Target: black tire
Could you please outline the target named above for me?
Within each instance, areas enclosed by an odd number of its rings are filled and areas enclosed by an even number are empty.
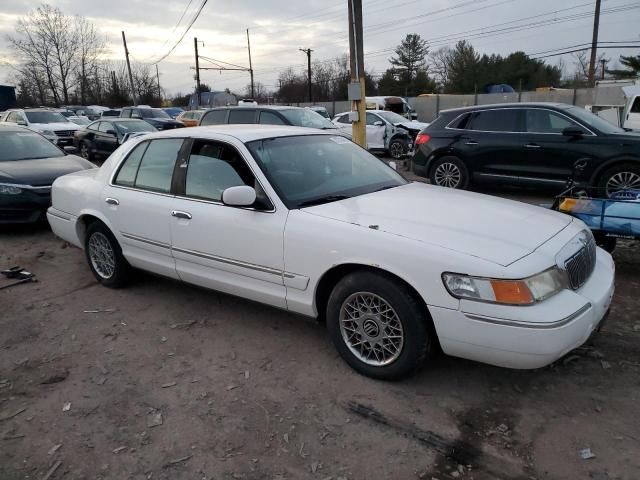
[[[101,284],[111,288],[120,288],[127,284],[131,274],[131,268],[123,255],[119,244],[111,232],[102,222],[97,221],[89,225],[86,233],[85,242],[85,252],[88,264],[95,277]],[[101,264],[105,263],[95,259],[96,246],[91,242],[98,242],[105,248],[111,248],[113,269],[111,271]],[[108,254],[100,258],[108,258]]]
[[[384,380],[398,380],[409,376],[422,366],[425,360],[437,346],[434,330],[428,313],[407,287],[389,276],[364,270],[348,274],[337,283],[329,298],[326,311],[327,327],[331,338],[340,355],[354,370],[368,377]],[[381,299],[392,308],[395,319],[401,323],[403,342],[395,356],[388,359],[388,363],[381,365],[373,365],[360,358],[351,350],[357,348],[353,345],[349,346],[343,334],[348,335],[350,331],[341,327],[341,311],[358,294],[372,295]],[[379,340],[381,334],[388,332],[387,327],[382,326],[382,333],[379,329],[376,335]],[[363,338],[362,333],[360,337],[351,336],[349,340],[355,343]],[[347,326],[348,320],[343,323]],[[382,354],[387,352],[379,350]],[[363,325],[363,331],[367,331]]]
[[[395,160],[399,160],[403,158],[406,154],[408,150],[408,145],[406,141],[400,138],[395,138],[390,141],[388,151],[388,155]]]
[[[617,237],[608,237],[605,233],[601,232],[594,232],[594,238],[597,245],[605,250],[611,254],[615,249],[617,244]]]
[[[630,188],[634,190],[640,190],[640,168],[640,164],[626,163],[620,163],[608,169],[599,177],[598,185],[598,192],[605,198],[610,196],[613,191],[611,188],[616,179],[622,180],[626,176],[630,179],[634,180]]]
[[[80,143],[79,148],[79,153],[82,158],[84,158],[89,161],[93,161],[95,159],[95,155],[92,151],[91,143],[85,140]]]
[[[429,178],[432,185],[458,189],[467,189],[470,184],[470,178],[468,170],[466,166],[459,158],[452,156],[445,156],[435,161],[430,168]]]

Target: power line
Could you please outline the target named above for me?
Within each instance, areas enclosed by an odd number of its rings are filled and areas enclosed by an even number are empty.
[[[175,32],[182,21],[186,13],[191,5],[193,1],[194,0],[189,0],[178,21],[174,27],[171,32],[167,37],[162,45],[162,46],[157,50],[162,51],[168,42],[171,37]],[[149,57],[147,58],[151,58],[153,57]]]
[[[573,53],[589,50],[590,46],[585,48],[582,48],[565,51],[536,57],[533,58],[537,59],[541,59]],[[640,44],[635,45],[612,45],[598,46],[599,49],[621,49],[640,48]]]

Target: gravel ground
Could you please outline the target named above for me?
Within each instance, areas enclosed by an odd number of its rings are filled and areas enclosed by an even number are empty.
[[[431,361],[414,379],[388,384],[356,375],[336,354],[322,325],[296,315],[169,280],[143,275],[127,290],[109,290],[98,285],[90,273],[82,252],[55,238],[46,227],[4,229],[0,234],[0,267],[20,265],[37,274],[38,282],[0,291],[0,479],[322,479],[640,479],[640,350],[639,285],[640,253],[637,244],[623,243],[616,252],[617,290],[609,320],[593,345],[581,348],[547,368],[531,371],[513,371],[442,356]],[[550,203],[550,197],[512,192],[504,195],[535,203]],[[596,457],[582,460],[579,451],[587,448]]]

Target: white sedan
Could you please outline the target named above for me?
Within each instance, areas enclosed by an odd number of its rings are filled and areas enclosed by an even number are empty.
[[[85,250],[89,266],[98,281],[111,288],[125,285],[133,267],[324,320],[339,353],[355,370],[374,378],[395,379],[409,375],[440,347],[447,354],[510,368],[535,368],[545,366],[585,342],[606,316],[614,290],[614,264],[610,255],[596,246],[584,223],[565,215],[513,201],[406,181],[387,165],[345,138],[325,131],[282,126],[228,125],[165,131],[134,139],[119,147],[100,168],[59,177],[53,185],[53,202],[47,217],[55,235]]]

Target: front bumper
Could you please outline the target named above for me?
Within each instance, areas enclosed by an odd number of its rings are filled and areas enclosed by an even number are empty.
[[[584,343],[607,317],[614,290],[615,267],[610,255],[598,248],[596,266],[589,280],[577,291],[566,290],[545,301],[529,307],[515,307],[480,304],[476,302],[462,302],[459,310],[436,307],[429,307],[443,351],[447,354],[507,368],[530,369],[546,366]]]
[[[36,223],[44,218],[44,214],[51,203],[51,199],[50,188],[42,187],[36,191],[23,189],[23,192],[17,195],[8,195],[0,194],[0,224],[15,224]]]

